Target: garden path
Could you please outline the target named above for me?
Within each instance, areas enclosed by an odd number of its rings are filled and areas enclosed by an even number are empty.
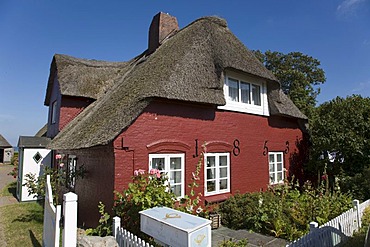
[[[235,241],[238,240],[247,239],[248,245],[246,246],[251,247],[263,246],[266,247],[277,247],[286,246],[287,242],[286,240],[272,237],[273,236],[267,236],[260,234],[252,232],[250,232],[247,230],[234,230],[221,226],[220,228],[213,230],[212,231],[212,246],[218,246],[218,244],[224,240],[228,240],[231,239]]]
[[[0,191],[2,191],[5,186],[10,183],[14,181],[15,181],[15,179],[7,174],[13,169],[13,166],[7,165],[0,163]],[[0,207],[11,204],[17,203],[17,199],[12,196],[0,196]],[[3,227],[1,223],[2,216],[0,211],[0,246],[7,246],[4,237]]]

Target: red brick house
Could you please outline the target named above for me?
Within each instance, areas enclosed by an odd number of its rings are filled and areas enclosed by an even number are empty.
[[[47,136],[53,139],[49,147],[68,156],[68,170],[83,164],[87,171],[86,177],[73,185],[79,197],[79,224],[94,225],[98,216],[97,207],[99,201],[103,201],[108,209],[113,205],[113,190],[121,191],[128,185],[135,170],[157,168],[168,173],[172,190],[180,197],[187,193],[191,176],[199,159],[202,144],[207,143],[199,190],[204,196],[204,201],[211,202],[222,200],[234,193],[264,190],[268,185],[282,182],[290,170],[292,157],[299,155],[296,143],[303,138],[305,124],[307,119],[281,90],[279,82],[233,34],[228,28],[225,20],[215,17],[200,18],[179,31],[176,18],[164,13],[158,13],[150,24],[148,49],[128,62],[113,62],[79,59],[64,55],[55,55],[52,62],[45,100],[45,105],[49,107],[49,118]]]

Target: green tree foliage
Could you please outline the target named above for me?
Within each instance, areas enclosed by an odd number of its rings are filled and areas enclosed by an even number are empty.
[[[316,104],[316,97],[320,92],[320,88],[318,86],[326,81],[324,70],[320,68],[320,61],[312,57],[299,52],[292,52],[285,54],[278,52],[267,51],[264,53],[258,50],[255,53],[256,57],[264,64],[266,68],[270,70],[277,78],[280,81],[282,89],[301,111],[310,118],[313,109]]]
[[[368,169],[370,162],[370,98],[363,98],[360,96],[354,95],[346,98],[342,98],[338,97],[321,105],[316,109],[311,121],[311,138],[313,146],[311,157],[312,161],[309,170],[317,172],[326,172],[333,177],[340,175],[341,179],[341,187],[354,191],[356,187],[359,193],[361,191],[362,196],[355,193],[355,196],[358,196],[370,198],[370,188],[356,185],[364,185],[369,183],[364,176],[370,173]],[[336,152],[337,158],[330,160],[328,156],[323,159],[319,159],[320,155],[327,152],[331,153]],[[360,200],[366,198],[356,198]]]

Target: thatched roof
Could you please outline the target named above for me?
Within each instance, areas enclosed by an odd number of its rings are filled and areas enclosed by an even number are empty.
[[[12,147],[10,143],[0,134],[0,148],[8,148]]]
[[[80,59],[65,55],[55,54],[51,66],[47,89],[44,104],[49,107],[53,83],[57,79],[59,83],[60,88],[59,88],[62,95],[84,97],[94,99],[96,99],[108,89],[115,80],[115,78],[119,77],[124,74],[128,64],[127,62],[108,62],[104,61]]]
[[[35,135],[35,137],[46,137],[48,125],[46,124],[39,130],[38,131]]]
[[[225,20],[215,17],[206,17],[197,20],[179,31],[165,41],[156,51],[149,55],[145,52],[129,62],[125,63],[113,63],[97,62],[100,66],[93,67],[91,61],[76,59],[62,55],[56,55],[53,60],[52,69],[56,65],[58,80],[62,80],[61,85],[62,94],[84,96],[97,99],[63,129],[50,144],[51,149],[75,149],[107,144],[111,141],[124,129],[130,125],[153,99],[160,98],[221,106],[226,104],[223,89],[223,72],[227,69],[233,69],[254,76],[265,79],[267,84],[279,92],[280,86],[274,75],[261,64],[253,54],[236,37],[228,28]],[[275,106],[270,110],[274,113],[292,117],[305,118],[287,97],[280,97],[280,93],[274,94],[269,93],[269,103]],[[86,91],[79,88],[88,88],[86,83],[94,84],[96,80],[102,81],[104,91],[98,86]],[[75,83],[82,86],[71,86],[69,82]],[[101,76],[95,69],[104,71]],[[88,73],[93,73],[95,77],[90,77]],[[108,66],[102,69],[103,64]],[[47,104],[48,94],[45,101]]]
[[[45,148],[50,142],[50,138],[33,136],[20,136],[18,141],[18,145],[17,146],[21,148]]]

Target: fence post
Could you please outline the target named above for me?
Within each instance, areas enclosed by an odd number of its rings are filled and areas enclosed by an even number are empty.
[[[63,247],[72,246],[76,246],[77,240],[77,201],[78,197],[75,193],[69,192],[63,195],[63,206],[64,226],[62,236],[62,245]]]
[[[355,199],[357,200],[353,200],[353,206],[356,212],[357,224],[358,228],[357,229],[358,231],[361,227],[361,221],[359,209],[359,200]]]
[[[311,232],[312,232],[318,228],[318,223],[316,222],[311,222],[309,223],[310,231]]]
[[[112,230],[114,238],[116,239],[117,237],[117,232],[118,232],[117,228],[121,226],[121,218],[117,216],[116,216],[114,217],[113,218],[113,227],[112,225],[113,229]]]

